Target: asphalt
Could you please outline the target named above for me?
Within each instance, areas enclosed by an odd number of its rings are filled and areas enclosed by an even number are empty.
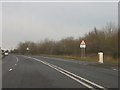
[[[57,58],[53,58],[42,56],[28,56],[28,57],[20,55],[7,55],[2,61],[2,88],[87,88],[86,86],[82,84],[77,82],[77,80],[71,78],[69,78],[74,76],[70,75],[70,76],[66,73],[60,73],[64,71],[57,70],[59,69],[57,68],[52,66],[53,65],[54,65],[68,71],[76,75],[86,79],[94,83],[104,87],[107,88],[118,88],[118,71],[117,69],[109,68],[97,67],[90,64],[90,63],[78,61],[74,61]],[[44,64],[38,60],[49,63],[49,64]],[[50,65],[48,65],[52,63],[51,68]],[[78,79],[77,77],[76,79]],[[33,58],[30,58],[31,57]]]

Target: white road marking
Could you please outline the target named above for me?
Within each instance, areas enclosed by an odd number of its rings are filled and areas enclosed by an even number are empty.
[[[14,67],[13,65],[11,69],[9,69],[9,72],[12,71],[17,64],[15,62]],[[13,56],[16,58],[17,62],[19,61],[18,58],[19,57]],[[13,69],[12,70],[12,68],[13,68]]]
[[[18,61],[19,61],[17,56],[16,58],[18,63]]]
[[[44,63],[47,65],[61,73],[65,75],[78,82],[79,83],[80,83],[85,86],[94,90],[95,90],[97,89],[93,89],[93,87],[85,83],[74,77],[60,70],[49,64]]]
[[[18,57],[14,56],[16,58],[17,62],[19,61]]]
[[[79,80],[80,79],[88,83],[95,86],[104,90],[108,90],[104,88],[104,87],[97,84],[88,80],[77,75],[66,70],[54,65],[44,61],[34,58],[26,56],[24,56],[24,57],[33,59],[42,63],[52,68],[53,68],[63,74],[67,76],[80,83],[88,88],[94,89],[93,88],[93,87]],[[78,77],[79,79],[77,79]],[[71,77],[71,75],[72,75],[72,76]],[[74,76],[74,77],[73,78],[73,76]],[[77,77],[77,78],[76,79],[76,77]]]
[[[52,64],[51,65],[65,72],[67,72],[67,73],[72,75],[80,79],[92,84],[92,85],[96,86],[100,88],[105,88],[92,82],[79,76],[72,73],[66,70]]]
[[[12,68],[8,70],[10,71],[9,72],[13,70]]]
[[[92,89],[93,87],[90,86],[83,82],[78,79],[77,79],[74,77],[60,70],[53,66],[49,63],[45,62],[35,58],[29,57],[26,58],[30,58],[40,62],[52,68],[65,75],[71,78],[79,83],[80,83],[87,87]],[[94,88],[93,90],[95,90]],[[25,57],[26,57],[26,56],[25,55]]]

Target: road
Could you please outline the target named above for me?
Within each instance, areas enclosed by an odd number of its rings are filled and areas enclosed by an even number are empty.
[[[72,60],[68,60],[57,58],[53,58],[42,56],[33,56],[15,55],[7,55],[2,61],[2,87],[5,88],[89,88],[94,90],[97,88],[101,88],[107,90],[105,89],[112,88],[118,88],[118,69],[99,67],[95,66],[90,64],[91,63],[78,61]]]

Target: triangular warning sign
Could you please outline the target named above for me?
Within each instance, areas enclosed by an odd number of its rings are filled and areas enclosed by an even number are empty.
[[[85,45],[85,41],[83,39],[80,44],[81,45]]]

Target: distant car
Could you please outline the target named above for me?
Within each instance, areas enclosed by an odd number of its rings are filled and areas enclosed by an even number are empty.
[[[9,52],[8,54],[8,50],[6,50],[5,52],[4,50],[4,55],[7,56],[8,56]]]
[[[5,52],[4,55],[7,56],[8,56],[8,52]]]

